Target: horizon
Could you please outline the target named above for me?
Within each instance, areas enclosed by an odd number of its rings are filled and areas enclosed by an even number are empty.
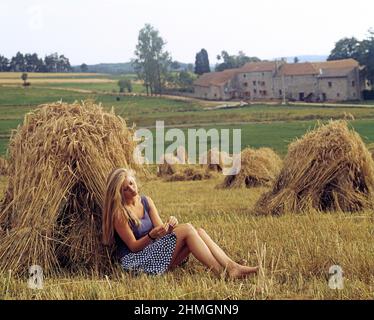
[[[321,57],[319,58],[326,57],[327,59],[328,55],[307,54],[305,55],[297,55],[286,57],[278,57],[270,59],[263,59],[259,58],[262,60],[267,60],[271,61],[278,60],[284,58],[288,59],[292,59],[296,57],[300,58],[311,57]],[[131,61],[124,61],[126,62],[120,61],[108,62],[104,61],[106,62],[101,62],[90,64],[87,65],[89,66],[107,64],[124,64],[131,63]],[[194,62],[182,61],[177,61],[179,63],[188,64],[194,64]],[[77,64],[73,65],[72,63],[72,67],[78,67],[82,64]],[[214,66],[217,62],[213,63],[210,62],[210,66]],[[313,62],[315,60],[311,60],[308,62]],[[306,60],[300,60],[303,61],[307,62]],[[176,61],[176,60],[174,60],[172,61]]]
[[[366,37],[369,29],[374,2],[367,0],[356,0],[357,8],[366,8],[357,15],[349,5],[348,0],[330,1],[316,0],[311,7],[309,1],[298,1],[286,0],[281,3],[274,0],[265,0],[260,3],[249,3],[243,0],[232,0],[230,10],[220,2],[209,0],[203,2],[194,0],[187,3],[168,0],[153,2],[149,0],[140,0],[136,2],[110,0],[106,2],[82,0],[78,2],[66,0],[63,7],[46,0],[14,1],[5,0],[0,3],[0,34],[3,44],[0,54],[10,58],[19,51],[23,53],[36,53],[41,57],[56,52],[69,58],[71,65],[78,66],[84,63],[88,65],[107,63],[127,63],[133,58],[139,30],[149,22],[166,42],[165,50],[169,51],[173,60],[185,63],[194,63],[196,53],[204,48],[208,51],[210,63],[214,65],[217,61],[216,57],[224,49],[230,54],[237,54],[240,50],[249,56],[255,56],[263,60],[272,60],[278,57],[328,56],[338,40],[345,37],[355,37],[360,40]]]

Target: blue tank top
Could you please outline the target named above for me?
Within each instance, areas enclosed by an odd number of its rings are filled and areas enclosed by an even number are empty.
[[[143,206],[144,210],[144,215],[140,221],[141,223],[139,227],[137,227],[133,223],[129,222],[130,227],[132,230],[136,239],[137,240],[145,236],[153,227],[153,225],[149,215],[150,210],[148,201],[145,196],[141,196],[141,202]],[[120,237],[116,231],[114,234],[116,246],[116,253],[119,259],[128,254],[132,252],[123,241]]]

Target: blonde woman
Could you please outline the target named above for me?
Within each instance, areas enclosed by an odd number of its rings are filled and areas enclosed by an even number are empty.
[[[176,217],[170,217],[167,222],[163,223],[154,203],[150,197],[139,195],[136,180],[133,172],[122,167],[113,171],[108,178],[103,213],[102,232],[104,245],[116,244],[117,255],[123,268],[136,273],[143,272],[150,274],[161,274],[182,264],[186,261],[191,253],[198,260],[217,275],[221,275],[225,271],[230,278],[242,278],[257,272],[257,267],[252,268],[238,264],[228,257],[224,252],[210,237],[202,228],[196,229],[190,224],[178,224]]]

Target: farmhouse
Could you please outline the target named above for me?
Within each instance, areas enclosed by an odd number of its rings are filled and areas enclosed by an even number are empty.
[[[220,72],[216,72],[206,73],[200,76],[194,83],[194,93],[196,97],[211,100],[228,100],[236,98],[237,86],[236,82],[237,80],[236,75],[240,69],[230,69]]]
[[[316,63],[296,63],[290,64],[283,61],[248,63],[241,68],[203,74],[194,84],[194,95],[199,98],[214,100],[229,100],[237,98],[251,100],[262,100],[283,99],[303,101],[333,101],[360,100],[365,81],[361,73],[363,68],[359,66],[358,62],[353,59],[345,59],[343,60],[331,61]]]
[[[240,98],[253,99],[271,99],[273,95],[273,80],[276,73],[277,67],[277,62],[260,62],[256,63],[248,63],[243,66],[239,71],[237,75],[239,84],[239,91],[237,94]]]

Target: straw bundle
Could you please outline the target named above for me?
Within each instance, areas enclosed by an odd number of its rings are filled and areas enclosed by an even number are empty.
[[[162,163],[158,165],[157,170],[157,176],[162,178],[166,181],[170,182],[177,181],[185,181],[202,180],[211,178],[211,174],[205,170],[196,165],[186,164],[182,158],[182,160],[172,154],[165,154],[161,159]]]
[[[165,154],[160,159],[162,163],[158,165],[157,170],[157,176],[160,177],[164,177],[172,175],[177,172],[176,166],[177,164],[181,164],[181,160],[172,154]]]
[[[346,121],[332,121],[328,124],[322,125],[291,144],[281,172],[270,191],[262,196],[256,204],[256,211],[261,214],[270,214],[277,215],[287,212],[298,212],[313,209],[324,211],[338,210],[348,212],[356,211],[371,207],[374,194],[374,163],[369,152],[359,135],[348,127]]]
[[[8,171],[8,161],[2,157],[0,157],[0,175],[7,175]]]
[[[101,106],[88,101],[80,103],[68,104],[62,102],[40,106],[33,112],[27,114],[22,125],[12,135],[9,148],[9,179],[5,197],[0,207],[0,269],[5,270],[11,269],[20,274],[33,264],[41,265],[45,272],[56,272],[63,266],[72,271],[80,270],[105,270],[110,264],[110,250],[101,244],[101,214],[107,176],[114,168],[125,167],[140,168],[133,162],[133,152],[135,145],[133,138],[133,130],[126,127],[124,120],[113,113],[104,112]]]
[[[187,165],[178,165],[175,172],[171,175],[166,177],[165,181],[171,182],[178,181],[191,181],[206,180],[212,178],[212,175],[208,170],[197,167],[199,166]]]
[[[226,176],[224,182],[217,187],[224,188],[234,188],[247,187],[270,186],[273,181],[275,180],[281,169],[282,161],[278,155],[270,148],[264,148],[256,149],[246,148],[241,152],[240,157],[234,157],[233,168],[239,168],[240,163],[240,170],[237,174]]]
[[[228,163],[229,161],[229,155],[225,152],[221,152],[216,148],[212,148],[207,152],[203,154],[199,157],[199,163],[201,164],[209,170],[212,171],[218,172],[222,172],[224,165]]]

